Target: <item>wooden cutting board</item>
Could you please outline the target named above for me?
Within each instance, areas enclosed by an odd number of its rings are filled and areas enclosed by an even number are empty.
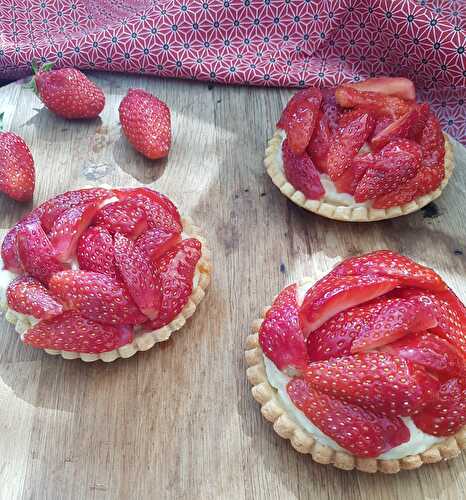
[[[382,248],[394,249],[435,268],[466,301],[466,151],[457,145],[458,165],[442,197],[423,211],[381,223],[357,224],[334,222],[308,213],[287,201],[272,184],[262,165],[264,147],[282,108],[292,92],[287,90],[216,86],[200,83],[126,75],[92,74],[92,78],[104,89],[108,101],[99,121],[71,122],[52,116],[32,93],[16,82],[0,89],[0,110],[5,111],[6,127],[23,136],[33,153],[38,174],[34,205],[66,190],[103,183],[119,186],[149,185],[168,194],[204,230],[212,250],[215,268],[213,284],[193,319],[169,341],[135,357],[109,364],[66,361],[22,345],[13,329],[2,318],[0,328],[0,499],[331,499],[464,499],[466,472],[464,458],[391,476],[339,471],[330,466],[317,465],[291,448],[290,444],[277,436],[261,415],[245,378],[244,343],[251,322],[283,286],[305,275],[316,276],[329,269],[343,257]],[[169,159],[153,163],[134,152],[120,134],[117,107],[129,87],[142,87],[160,96],[172,109],[174,140]],[[6,229],[31,208],[0,196],[0,227]]]

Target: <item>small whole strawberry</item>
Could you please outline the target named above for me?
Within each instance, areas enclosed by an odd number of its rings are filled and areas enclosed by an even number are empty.
[[[159,159],[167,156],[171,145],[171,122],[170,111],[167,105],[159,99],[148,92],[141,89],[129,89],[127,94],[120,103],[119,110],[120,121],[124,134],[135,149],[150,159]]]
[[[12,132],[6,131],[2,131],[2,124],[3,112],[0,115],[0,191],[12,198],[18,201],[23,202],[31,200],[33,196],[35,184],[35,175],[34,162],[30,151],[24,140],[19,136]]]
[[[77,69],[73,68],[64,68],[52,70],[52,63],[45,64],[39,69],[33,62],[32,66],[34,74],[29,86],[34,90],[48,109],[61,117],[68,119],[90,119],[95,118],[100,114],[104,107],[105,103],[105,97],[103,91],[83,73]]]

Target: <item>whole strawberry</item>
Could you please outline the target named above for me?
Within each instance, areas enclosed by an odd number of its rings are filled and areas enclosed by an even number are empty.
[[[103,91],[80,71],[74,68],[65,68],[52,70],[52,64],[48,64],[44,65],[39,69],[33,64],[34,75],[30,85],[38,95],[46,107],[51,111],[64,118],[71,119],[88,119],[95,118],[100,114],[104,107],[105,103],[105,97]]]
[[[35,175],[34,162],[30,151],[24,140],[19,136],[11,132],[1,132],[3,113],[0,113],[0,190],[15,200],[23,202],[28,201],[32,199],[35,185]]]
[[[134,148],[145,156],[150,159],[158,159],[168,155],[171,144],[171,124],[170,111],[167,105],[156,97],[149,93],[141,89],[129,89],[127,94],[120,103],[119,109],[120,121],[125,135]]]

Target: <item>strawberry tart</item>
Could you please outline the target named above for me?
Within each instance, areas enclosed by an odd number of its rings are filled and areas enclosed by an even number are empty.
[[[310,211],[332,219],[358,222],[382,220],[414,212],[438,197],[448,182],[454,167],[453,151],[447,136],[442,132],[439,122],[427,103],[416,102],[415,86],[409,79],[382,77],[328,89],[308,88],[297,92],[287,104],[277,124],[277,129],[266,150],[265,165],[272,180],[285,196],[298,205]]]
[[[165,196],[148,188],[112,189],[104,187],[77,190],[64,193],[43,203],[18,222],[6,235],[1,248],[0,277],[0,304],[6,311],[6,319],[14,324],[24,343],[70,359],[80,358],[85,361],[110,361],[131,356],[169,338],[171,333],[181,328],[194,312],[210,281],[210,261],[205,243],[190,219],[181,217],[175,205]]]
[[[391,251],[379,251],[345,260],[315,284],[306,278],[283,289],[256,324],[247,340],[246,360],[249,366],[247,373],[254,398],[261,404],[264,417],[273,423],[274,430],[282,437],[290,440],[294,448],[303,453],[309,453],[318,463],[331,464],[342,469],[392,473],[454,457],[466,446],[466,307],[435,272]]]

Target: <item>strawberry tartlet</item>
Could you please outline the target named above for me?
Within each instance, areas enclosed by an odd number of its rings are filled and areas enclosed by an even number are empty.
[[[289,439],[296,450],[309,454],[319,463],[332,464],[341,469],[393,473],[457,456],[466,445],[466,307],[435,272],[393,252],[383,250],[345,260],[314,285],[308,277],[285,288],[254,325],[253,334],[248,337],[246,356],[253,397],[261,404],[263,416],[273,423],[274,429],[281,437]]]
[[[156,343],[166,340],[192,316],[209,283],[211,266],[205,242],[190,219],[181,217],[175,205],[165,196],[148,188],[114,189],[103,187],[70,191],[55,197],[40,205],[17,223],[6,235],[1,248],[0,277],[0,304],[6,311],[6,319],[14,324],[24,343],[68,359],[80,358],[85,361],[112,361],[120,357],[130,357],[138,351],[148,350]]]
[[[297,92],[287,104],[277,124],[277,130],[268,145],[264,162],[272,181],[291,201],[310,211],[335,220],[360,222],[381,220],[400,216],[416,211],[440,196],[452,173],[454,166],[453,151],[447,136],[442,132],[439,122],[427,103],[417,103],[414,85],[409,79],[383,77],[328,89],[308,88]]]

